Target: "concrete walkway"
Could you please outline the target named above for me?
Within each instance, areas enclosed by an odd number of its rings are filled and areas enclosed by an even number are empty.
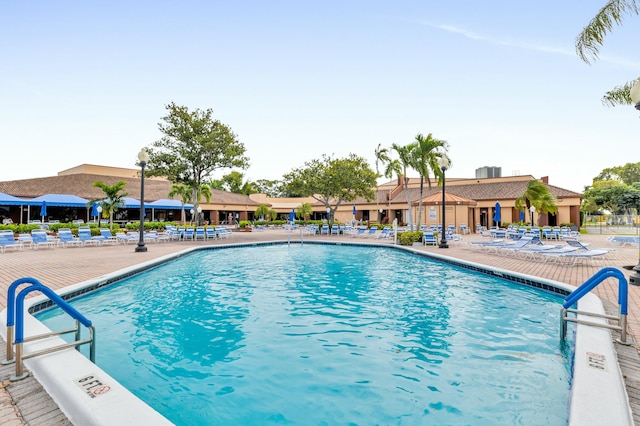
[[[0,310],[6,307],[7,287],[16,279],[29,276],[37,279],[54,290],[116,271],[126,267],[173,253],[188,247],[262,241],[300,240],[300,233],[283,230],[267,230],[250,232],[233,232],[233,238],[213,241],[153,243],[147,245],[148,252],[134,253],[135,244],[96,247],[40,249],[36,251],[27,248],[22,252],[9,251],[0,255]],[[482,264],[492,267],[545,278],[578,286],[603,266],[581,265],[569,267],[553,263],[544,263],[491,254],[468,243],[489,240],[478,235],[465,235],[462,243],[451,243],[447,250],[436,247],[416,247],[422,250]],[[24,384],[7,382],[11,372],[10,366],[0,369],[0,425],[69,424],[51,400],[32,377],[26,393]],[[621,247],[615,249],[607,258],[606,265],[620,268],[628,278],[630,272],[622,266],[638,264],[638,247]],[[635,341],[640,340],[640,287],[629,286],[629,330]],[[593,290],[601,298],[617,305],[617,281],[609,279]],[[355,241],[365,241],[390,244],[394,241],[366,238],[356,238],[348,236],[305,236],[304,240]],[[584,235],[580,238],[592,248],[608,246],[605,235]],[[636,398],[640,392],[640,373],[634,370],[626,379],[633,385],[629,396]],[[1,353],[4,360],[4,342],[0,342],[3,346]],[[635,397],[633,389],[637,389]]]

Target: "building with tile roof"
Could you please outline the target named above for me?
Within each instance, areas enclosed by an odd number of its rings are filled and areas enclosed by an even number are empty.
[[[445,215],[447,222],[458,228],[462,223],[473,230],[478,226],[490,227],[494,225],[493,219],[496,202],[501,205],[501,224],[520,221],[522,213],[515,209],[515,199],[523,193],[529,181],[536,178],[529,175],[483,178],[447,178],[446,185]],[[101,198],[105,195],[100,189],[93,186],[94,181],[101,181],[111,186],[121,180],[127,183],[125,189],[134,199],[140,196],[140,181],[139,170],[84,164],[61,172],[57,176],[0,182],[0,192],[24,199],[30,199],[46,194],[71,194],[90,200]],[[390,223],[396,218],[400,224],[407,221],[409,205],[413,221],[417,222],[420,196],[419,178],[408,178],[408,192],[403,188],[401,179],[393,180],[378,186],[374,200],[359,199],[352,203],[344,203],[336,210],[334,219],[342,223],[349,223],[354,220]],[[215,224],[227,222],[230,214],[235,223],[239,220],[253,220],[255,211],[259,205],[265,204],[285,218],[291,210],[306,201],[312,206],[315,219],[326,217],[325,206],[312,197],[300,198],[271,198],[263,194],[242,195],[213,189],[211,203],[201,203],[205,221]],[[558,225],[567,223],[580,224],[580,209],[582,194],[549,185],[547,177],[540,179],[558,201],[558,211],[555,215],[547,214],[536,214],[534,218],[536,225]],[[421,218],[421,224],[440,224],[442,205],[441,198],[442,188],[434,185],[430,188],[425,184],[424,188]],[[165,178],[145,178],[145,203],[168,198],[172,183]],[[27,206],[5,207],[14,223],[26,222],[37,217],[37,212]],[[159,210],[146,220],[180,220],[180,212],[175,210]],[[130,217],[123,217],[122,221],[138,221],[139,210],[130,212]],[[88,219],[89,207],[86,212],[77,212],[77,219]],[[530,212],[525,212],[525,222],[530,222]],[[355,205],[356,209],[355,218],[352,211]]]

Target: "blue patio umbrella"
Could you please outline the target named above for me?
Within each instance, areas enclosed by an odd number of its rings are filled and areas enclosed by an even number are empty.
[[[494,217],[493,219],[495,223],[499,226],[499,224],[501,221],[501,206],[499,202],[496,202],[494,212]]]
[[[40,215],[43,219],[44,222],[44,217],[47,216],[47,208],[46,201],[41,202]]]
[[[356,207],[354,204],[352,211],[353,216],[356,216]]]
[[[91,213],[91,217],[97,217],[99,214],[97,207],[98,209],[98,203],[93,203],[92,206]]]
[[[525,213],[522,209],[520,212],[520,221],[523,222],[524,222],[525,218]]]
[[[295,212],[293,208],[289,215],[289,223],[290,221],[293,225],[295,218]]]

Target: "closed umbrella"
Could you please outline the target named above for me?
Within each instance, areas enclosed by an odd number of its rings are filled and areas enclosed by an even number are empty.
[[[499,227],[499,225],[501,221],[501,207],[499,202],[496,202],[494,212],[494,217],[493,219],[497,226]]]
[[[40,214],[41,218],[42,216],[42,220],[44,223],[44,219],[47,215],[47,208],[46,201],[43,201],[41,205]]]
[[[352,211],[353,216],[355,217],[356,215],[356,207],[354,204]]]
[[[91,217],[96,217],[99,215],[98,208],[98,203],[93,203],[92,206],[91,213]]]
[[[522,209],[520,212],[520,222],[524,222],[525,218],[525,213]]]
[[[294,224],[295,216],[295,212],[293,208],[289,215],[289,221],[292,225]]]

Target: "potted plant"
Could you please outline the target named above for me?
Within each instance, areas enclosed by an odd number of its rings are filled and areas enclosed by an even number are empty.
[[[252,230],[251,222],[246,220],[241,220],[238,225],[239,227],[239,231],[244,232],[251,232]]]

